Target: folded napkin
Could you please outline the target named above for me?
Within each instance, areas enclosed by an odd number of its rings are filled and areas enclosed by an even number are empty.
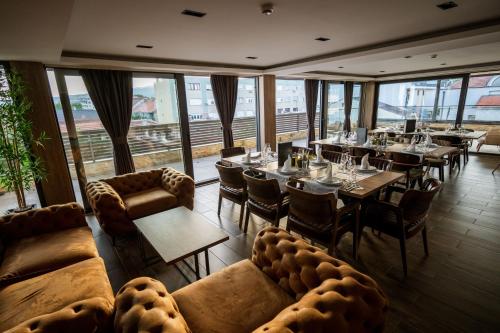
[[[322,148],[320,147],[319,146],[316,150],[316,162],[320,162],[319,163],[323,161],[322,152]]]
[[[287,159],[284,163],[283,168],[282,166],[282,171],[288,171],[292,170],[291,162],[292,164],[292,162],[290,154]]]
[[[363,145],[363,147],[371,147],[371,140],[369,137]]]
[[[432,145],[432,139],[429,133],[426,134],[425,145],[428,147]]]
[[[368,159],[369,155],[368,153],[366,154],[362,157],[361,162],[360,169],[366,170],[369,169],[369,163]]]
[[[416,144],[412,139],[412,143],[408,146],[406,150],[409,152],[415,152],[416,150]]]
[[[245,163],[250,163],[251,161],[251,156],[250,151],[249,153],[242,157],[242,161]]]
[[[339,133],[337,133],[334,137],[332,141],[334,143],[340,143],[341,141],[341,134]]]
[[[330,162],[329,161],[326,169],[326,172],[325,179],[330,180],[333,178],[332,171],[332,163]]]

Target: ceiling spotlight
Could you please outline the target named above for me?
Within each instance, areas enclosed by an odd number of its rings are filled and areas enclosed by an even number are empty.
[[[138,48],[148,49],[152,49],[154,47],[150,45],[145,45],[139,44],[135,46]]]
[[[181,12],[182,15],[191,16],[199,18],[203,17],[207,14],[206,13],[193,10],[187,9],[186,9]]]
[[[437,58],[438,55],[436,54],[432,54],[430,57],[433,59]]]
[[[436,5],[439,8],[443,10],[448,10],[454,8],[458,6],[458,4],[452,1],[448,1],[450,2],[447,2]]]
[[[412,56],[410,55],[408,55],[403,58],[408,59],[412,58]]]
[[[250,59],[253,60],[258,59],[258,57],[252,56],[247,56],[246,59]]]
[[[345,67],[344,66],[340,66],[337,68],[341,69]]]
[[[330,38],[323,37],[319,37],[314,40],[324,42],[330,40]]]
[[[261,6],[262,15],[263,14],[267,16],[273,14],[274,10],[274,5],[271,3],[266,3]]]

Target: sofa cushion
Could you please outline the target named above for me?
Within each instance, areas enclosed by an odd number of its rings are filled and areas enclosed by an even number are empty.
[[[75,302],[95,298],[100,298],[101,308],[106,310],[96,314],[96,316],[103,316],[103,320],[108,320],[113,310],[114,299],[111,287],[101,258],[91,258],[49,273],[6,286],[0,290],[0,332],[11,328],[31,318],[57,311]],[[79,312],[77,307],[73,312]]]
[[[221,332],[232,333],[250,332],[274,318],[282,310],[296,301],[282,289],[249,260],[243,260],[205,278],[189,285],[177,291],[172,294],[192,333],[215,333]]]
[[[0,286],[13,283],[22,280],[64,267],[86,259],[97,257],[98,254],[90,227],[79,227],[56,232],[46,233],[13,241],[7,247],[4,254],[4,259],[0,267]]]
[[[164,211],[177,205],[177,198],[172,194],[168,192],[161,187],[153,187],[153,188],[127,195],[123,197],[126,207],[128,216],[132,219],[139,218]]]

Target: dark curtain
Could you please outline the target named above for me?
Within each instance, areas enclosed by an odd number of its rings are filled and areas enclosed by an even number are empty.
[[[352,104],[353,90],[353,82],[345,82],[344,89],[344,111],[345,115],[344,126],[344,130],[350,132],[351,130],[351,120],[350,120]]]
[[[135,168],[127,139],[131,119],[132,109],[132,72],[124,71],[101,70],[85,69],[80,71],[87,89],[90,97],[97,111],[99,117],[104,127],[112,140],[114,155],[115,172],[117,175],[134,172]]]
[[[306,109],[308,124],[308,143],[315,140],[315,120],[317,103],[318,93],[319,80],[305,79],[305,89]]]
[[[211,84],[216,106],[222,125],[224,145],[225,148],[233,147],[234,145],[232,127],[232,123],[234,118],[237,100],[238,78],[237,76],[218,75],[211,75]]]

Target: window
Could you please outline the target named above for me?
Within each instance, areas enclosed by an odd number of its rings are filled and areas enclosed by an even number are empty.
[[[329,82],[328,85],[328,96],[327,119],[327,137],[332,137],[337,132],[343,130],[345,118],[344,109],[344,83],[339,83]]]
[[[238,97],[238,104],[240,104],[244,103],[244,98],[242,97]]]
[[[194,106],[198,106],[202,105],[202,100],[200,99],[189,99],[189,105]],[[207,101],[207,105],[211,105],[208,103],[208,99]]]
[[[212,91],[212,89],[211,84],[207,83],[206,86],[206,90],[208,91]]]
[[[252,98],[246,98],[245,102],[248,103],[254,103],[254,99]]]
[[[470,76],[469,83],[464,111],[463,122],[471,121],[476,122],[496,122],[500,121],[500,76],[496,75],[487,75],[483,76]]]
[[[213,99],[207,99],[207,105],[215,105],[215,100]]]
[[[360,109],[361,89],[361,84],[354,84],[353,87],[353,92],[351,110],[350,120],[351,124],[351,129],[354,129],[358,127],[358,122]]]
[[[188,90],[194,91],[196,90],[200,90],[200,83],[189,83],[188,86]],[[207,85],[207,90],[211,90],[211,85],[209,89]]]

